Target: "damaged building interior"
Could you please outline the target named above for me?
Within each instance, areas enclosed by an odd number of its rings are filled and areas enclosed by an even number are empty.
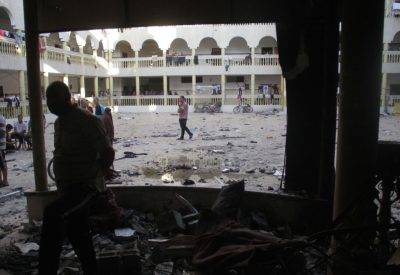
[[[400,143],[378,140],[385,0],[346,1],[334,0],[247,0],[196,1],[88,0],[24,0],[29,107],[31,118],[35,191],[26,192],[29,221],[40,221],[46,205],[57,197],[57,191],[49,191],[46,160],[40,70],[39,34],[65,31],[152,26],[203,24],[236,24],[252,22],[276,22],[279,60],[286,82],[287,104],[287,132],[286,136],[284,192],[274,194],[261,192],[245,191],[243,181],[232,182],[221,189],[210,188],[169,186],[110,186],[117,204],[110,208],[115,219],[122,219],[128,225],[115,236],[118,249],[100,252],[97,247],[107,247],[107,239],[102,237],[118,222],[113,220],[106,227],[98,221],[94,243],[96,247],[98,274],[390,274],[400,274],[400,223],[391,216],[391,205],[398,200],[400,168]],[[72,261],[61,258],[64,274],[80,274],[79,262],[75,256]],[[73,253],[70,245],[63,245],[63,250]],[[105,210],[104,204],[97,207]]]

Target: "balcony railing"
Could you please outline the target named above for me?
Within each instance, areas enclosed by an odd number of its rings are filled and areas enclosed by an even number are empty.
[[[123,69],[130,68],[134,68],[135,66],[135,58],[114,58],[111,60],[111,64],[113,68]]]
[[[277,55],[256,55],[255,58],[255,65],[258,66],[279,66],[279,56]]]
[[[63,49],[47,46],[45,51],[40,52],[40,58],[44,60],[49,60],[58,62],[62,63],[77,64],[82,64],[88,66],[96,66],[97,62],[95,57],[91,55],[83,54],[65,50]],[[21,44],[21,45],[5,40],[0,40],[0,54],[25,57],[26,55],[25,45]]]
[[[383,54],[383,63],[400,63],[400,51],[385,51]]]
[[[158,67],[163,67],[164,65],[164,58],[162,57],[143,57],[138,59],[138,66],[139,68]]]
[[[117,69],[144,68],[178,67],[203,66],[211,66],[215,67],[226,66],[238,67],[255,65],[256,66],[279,66],[279,59],[278,55],[254,55],[254,64],[252,64],[252,58],[250,54],[235,54],[233,55],[225,55],[225,57],[218,55],[206,55],[186,56],[173,56],[161,57],[157,56],[133,58],[112,58],[110,62],[111,67]],[[107,61],[101,58],[86,54],[79,53],[49,46],[47,46],[45,51],[41,52],[41,59],[54,61],[56,62],[95,67],[100,63],[106,66]],[[25,56],[25,46],[16,44],[10,41],[2,40],[0,43],[0,54],[19,56]],[[390,55],[387,60],[397,60],[398,57]]]
[[[110,98],[111,97],[99,97],[100,103],[106,106],[111,106],[111,105],[120,107],[135,106],[177,106],[179,97],[178,95],[153,95],[149,96],[122,96]],[[187,95],[186,98],[190,106],[207,105],[214,104],[223,102],[223,105],[238,105],[238,100],[236,95],[225,95],[225,98],[221,95]],[[256,106],[282,106],[281,95],[276,95],[272,98],[266,98],[256,94],[254,94],[254,98],[250,95],[244,95],[242,102],[244,104],[250,104]],[[29,109],[26,101],[21,103],[21,105],[17,107],[13,106],[8,108],[5,103],[0,103],[0,114],[4,116],[7,119],[15,118],[20,114],[24,114],[25,116],[29,116]],[[43,112],[48,114],[48,109],[44,100],[43,103]],[[393,98],[393,102],[400,105],[400,98]],[[91,100],[93,98],[86,98]]]

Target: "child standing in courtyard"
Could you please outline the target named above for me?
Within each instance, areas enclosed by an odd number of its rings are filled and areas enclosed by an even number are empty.
[[[178,100],[178,106],[179,122],[181,130],[181,134],[180,138],[177,139],[179,140],[183,140],[185,132],[187,132],[189,135],[189,139],[192,139],[193,135],[190,131],[186,125],[187,124],[188,112],[188,104],[186,98],[183,96],[181,96]]]

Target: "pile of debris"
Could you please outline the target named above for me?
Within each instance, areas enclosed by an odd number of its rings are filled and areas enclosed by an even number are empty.
[[[157,213],[143,213],[130,209],[122,209],[119,220],[112,229],[97,231],[93,238],[99,266],[99,274],[155,274],[159,275],[180,274],[302,274],[306,271],[307,263],[315,259],[304,256],[307,245],[303,238],[295,239],[288,228],[280,229],[273,229],[264,214],[257,211],[246,213],[240,208],[244,192],[244,181],[229,181],[221,190],[212,208],[199,210],[183,197],[176,193],[174,208],[166,208]],[[0,254],[0,267],[13,273],[28,274],[37,270],[40,228],[40,224],[35,224],[23,230],[30,235],[25,241],[3,250]],[[63,246],[59,274],[81,274],[80,266],[71,245],[66,241]]]

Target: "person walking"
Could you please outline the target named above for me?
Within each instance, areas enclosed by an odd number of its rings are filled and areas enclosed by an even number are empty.
[[[188,104],[186,98],[183,96],[181,96],[178,100],[178,106],[179,122],[181,130],[181,134],[180,138],[177,139],[179,140],[183,140],[185,132],[187,132],[189,135],[189,139],[192,139],[193,135],[190,131],[187,126],[188,112]]]
[[[97,197],[99,192],[105,190],[104,177],[109,176],[111,172],[109,168],[112,164],[115,154],[100,119],[87,111],[72,105],[69,88],[63,82],[57,81],[49,85],[46,91],[48,109],[58,117],[54,125],[54,150],[53,167],[58,195],[57,199],[46,207],[43,214],[43,222],[41,234],[39,257],[39,275],[57,275],[61,250],[64,238],[67,236],[82,266],[83,273],[93,275],[98,274],[96,258],[89,226],[90,205]]]

